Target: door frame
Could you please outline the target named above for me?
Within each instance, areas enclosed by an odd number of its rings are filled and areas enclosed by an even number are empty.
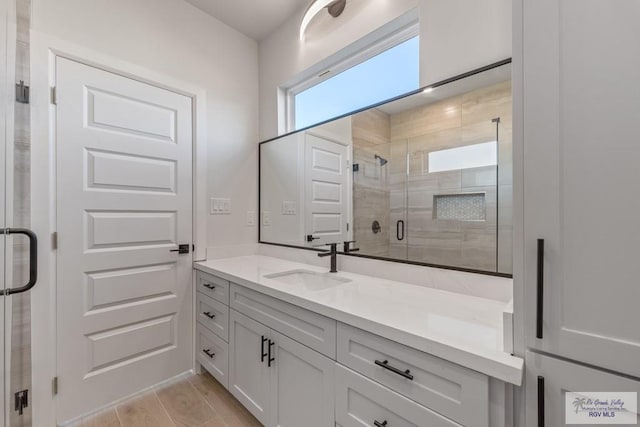
[[[56,58],[61,57],[171,91],[191,98],[193,109],[193,155],[192,159],[193,211],[193,242],[197,248],[192,257],[194,261],[206,259],[207,214],[206,193],[207,174],[206,115],[206,102],[207,92],[204,88],[88,48],[32,30],[31,35],[31,128],[32,142],[31,165],[31,183],[32,227],[42,242],[38,248],[39,270],[39,284],[31,291],[32,377],[40,381],[32,383],[32,416],[34,425],[56,425],[56,408],[52,382],[57,373],[56,346],[56,303],[57,293],[56,280],[57,258],[51,237],[56,230],[56,180],[57,176],[56,143],[56,108],[51,103],[51,88],[56,84]],[[195,355],[191,369],[195,370]],[[192,329],[192,341],[196,332]]]

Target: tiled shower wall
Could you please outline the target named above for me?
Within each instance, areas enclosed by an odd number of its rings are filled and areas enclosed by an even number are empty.
[[[12,170],[13,186],[12,221],[13,227],[30,228],[30,104],[15,103],[15,134],[13,150],[13,166]],[[12,320],[11,338],[10,395],[10,403],[13,393],[26,389],[31,390],[31,350],[30,297],[28,292],[11,296]],[[16,81],[24,80],[26,86],[30,84],[29,34],[31,6],[30,0],[16,0],[17,24],[16,68]],[[28,281],[29,248],[26,239],[14,235],[11,240],[13,245],[12,283],[6,284],[12,287],[21,286]],[[11,427],[24,427],[31,426],[31,407],[33,402],[29,402],[30,406],[24,409],[23,415],[19,415],[10,404],[9,406]]]
[[[511,273],[512,267],[511,219],[512,205],[512,175],[511,144],[512,138],[511,85],[508,81],[390,116],[391,161],[392,168],[390,195],[392,216],[406,215],[406,241],[399,242],[393,232],[390,236],[392,252],[407,251],[408,260],[477,269]],[[426,166],[429,152],[496,140],[499,131],[499,166],[429,173]],[[434,218],[433,209],[434,196],[461,193],[485,194],[486,216],[483,221],[466,221]],[[500,118],[498,125],[491,120]],[[408,160],[408,179],[405,174]]]
[[[354,228],[354,239],[363,254],[389,257],[389,205],[390,201],[389,176],[389,163],[383,166],[374,156],[378,155],[385,159],[390,159],[390,115],[378,110],[372,109],[352,116],[353,160],[353,164],[357,166],[358,170],[353,172],[354,202],[353,206]],[[373,233],[372,224],[377,220],[381,227],[378,233]]]

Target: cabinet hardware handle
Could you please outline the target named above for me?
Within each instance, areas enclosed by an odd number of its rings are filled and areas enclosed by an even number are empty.
[[[261,362],[264,362],[265,358],[266,356],[267,358],[267,353],[265,353],[265,351],[264,344],[269,340],[263,335],[261,338]]]
[[[268,350],[268,367],[270,367],[272,363],[273,362],[275,361],[275,357],[272,357],[272,348],[275,344],[276,343],[270,340],[269,339]]]
[[[537,290],[536,313],[536,336],[539,340],[543,338],[543,316],[544,300],[543,302],[544,290],[544,239],[537,239]]]
[[[203,315],[204,315],[210,319],[214,319],[216,316],[210,312],[204,312]]]
[[[545,427],[545,397],[544,392],[545,384],[545,380],[543,376],[538,376],[537,380],[537,384],[538,390],[537,389],[538,396],[537,409],[538,427]]]
[[[0,235],[24,234],[29,240],[29,278],[28,283],[20,287],[0,290],[0,295],[11,295],[25,292],[34,287],[37,281],[38,265],[38,261],[37,257],[38,253],[38,240],[36,234],[31,231],[32,230],[21,228],[0,228]]]
[[[377,427],[386,427],[388,423],[386,420],[382,422],[382,423],[376,420],[374,420],[374,426]]]
[[[410,374],[410,370],[408,369],[404,371],[401,370],[390,365],[389,364],[388,360],[381,361],[377,360],[375,360],[375,364],[394,373],[404,377],[410,380],[414,380],[414,376]]]
[[[204,352],[204,353],[211,358],[214,358],[215,354],[216,353],[213,353],[210,349],[206,349],[202,351]]]
[[[404,220],[398,220],[396,224],[396,237],[398,241],[400,241],[404,240],[405,234],[405,224]]]
[[[208,283],[205,283],[203,286],[211,290],[215,290],[216,286]]]

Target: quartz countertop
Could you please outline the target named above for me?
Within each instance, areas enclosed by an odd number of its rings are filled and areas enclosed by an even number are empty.
[[[521,385],[524,361],[503,351],[503,311],[507,309],[507,304],[498,301],[358,274],[339,272],[334,275],[351,281],[319,290],[313,290],[300,285],[267,278],[266,275],[294,270],[303,270],[326,273],[328,269],[266,256],[253,255],[198,262],[194,262],[194,268],[217,276],[246,287],[411,347],[515,385]]]

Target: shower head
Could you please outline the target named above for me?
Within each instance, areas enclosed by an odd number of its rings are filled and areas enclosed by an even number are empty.
[[[381,167],[387,164],[388,162],[388,160],[376,154],[374,157],[375,159],[379,161]]]

